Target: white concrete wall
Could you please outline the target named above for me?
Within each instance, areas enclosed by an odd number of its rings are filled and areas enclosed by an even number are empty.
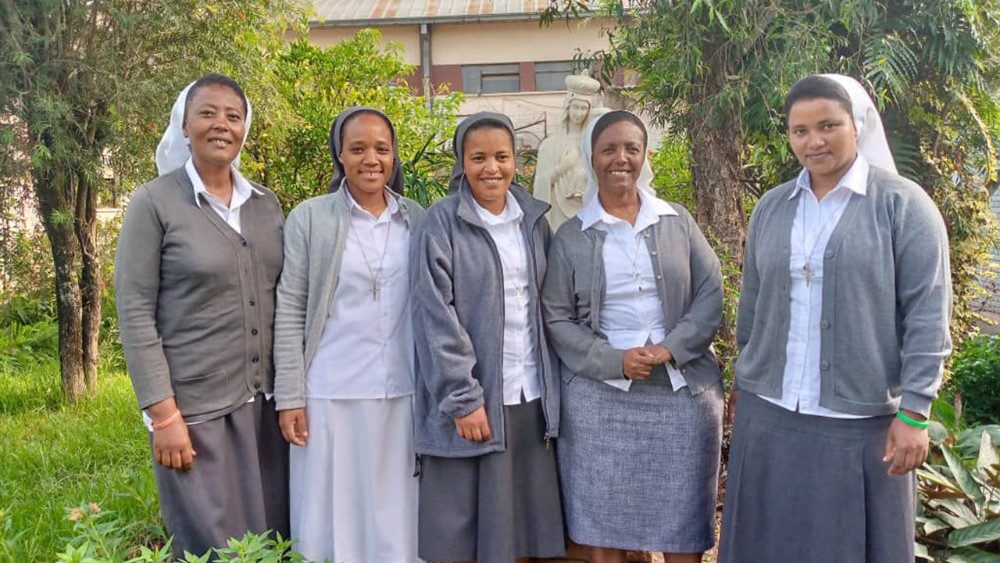
[[[444,24],[433,25],[431,32],[432,47],[431,51],[432,63],[436,65],[457,64],[482,64],[571,60],[579,48],[584,51],[598,50],[607,46],[607,39],[600,34],[601,24],[597,22],[571,22],[568,27],[565,22],[559,22],[547,27],[542,27],[534,20],[510,22],[491,22]]]

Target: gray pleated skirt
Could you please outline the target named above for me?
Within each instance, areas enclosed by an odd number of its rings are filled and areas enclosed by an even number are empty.
[[[674,392],[662,367],[647,381],[635,381],[628,392],[579,375],[562,386],[561,434],[556,444],[568,536],[575,542],[583,545],[634,550],[697,554],[713,546],[722,422],[724,404],[721,383],[693,396],[687,386]]]
[[[770,403],[750,393],[741,392],[738,399],[731,446],[719,559],[719,563],[807,561],[814,563],[834,562],[907,563],[914,562],[915,482],[912,472],[904,476],[888,476],[889,464],[882,461],[891,416],[856,419],[839,419],[796,413]]]
[[[510,563],[520,557],[555,557],[565,554],[565,540],[554,454],[544,443],[545,426],[540,400],[503,407],[507,442],[505,451],[468,458],[449,458],[421,455],[418,527],[418,554],[421,559],[437,561],[473,560],[479,563]]]
[[[288,445],[280,433],[273,400],[266,400],[262,394],[228,415],[189,426],[188,431],[197,455],[192,471],[184,472],[167,469],[154,462],[154,473],[158,489],[161,512],[167,531],[174,537],[172,546],[175,557],[181,559],[185,550],[200,555],[212,547],[225,546],[230,537],[241,537],[248,531],[259,533],[270,530],[280,533],[284,538],[289,538],[288,475]]]

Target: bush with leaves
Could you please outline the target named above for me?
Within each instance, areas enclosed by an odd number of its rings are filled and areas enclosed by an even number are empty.
[[[973,424],[1000,424],[1000,336],[981,336],[965,341],[958,352],[953,356],[951,366],[951,376],[945,391],[950,396],[959,398],[964,418]]]
[[[927,463],[917,471],[919,499],[916,552],[919,558],[937,561],[961,562],[968,561],[1000,561],[1000,455],[995,444],[1000,443],[1000,426],[993,425],[966,430],[956,434],[939,435]]]
[[[328,144],[330,126],[338,113],[351,106],[366,105],[382,110],[393,121],[407,186],[407,195],[426,205],[444,192],[452,162],[451,153],[442,149],[454,129],[461,93],[449,93],[443,86],[436,91],[431,110],[423,97],[413,95],[409,85],[399,77],[411,75],[415,67],[404,62],[399,44],[380,47],[381,33],[373,29],[363,29],[354,37],[326,47],[319,47],[302,38],[292,41],[276,58],[260,91],[273,91],[276,98],[268,100],[268,111],[255,113],[255,124],[246,148],[244,166],[252,176],[276,192],[286,212],[303,200],[326,192],[332,175],[332,167]]]

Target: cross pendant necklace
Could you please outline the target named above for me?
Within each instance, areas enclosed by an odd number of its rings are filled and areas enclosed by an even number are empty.
[[[811,267],[807,261],[803,266],[802,269],[803,276],[807,287],[810,286],[811,281],[813,273]]]
[[[377,280],[373,280],[371,292],[373,297],[373,300],[377,300],[379,289]]]
[[[373,301],[377,301],[380,289],[379,284],[379,279],[383,272],[383,266],[387,251],[392,224],[391,219],[387,225],[385,238],[382,253],[376,268],[373,268],[369,261],[362,242],[354,229],[350,229],[350,233],[354,235],[354,238],[357,243],[363,259],[370,275],[372,284],[371,290]]]

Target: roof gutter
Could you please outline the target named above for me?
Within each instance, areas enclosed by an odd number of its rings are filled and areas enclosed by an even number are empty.
[[[309,22],[310,28],[367,27],[400,26],[409,25],[432,24],[465,23],[524,21],[536,20],[540,18],[541,12],[530,12],[532,13],[502,14],[487,14],[402,18],[371,18],[336,20],[314,20]],[[590,14],[580,13],[585,16]]]

